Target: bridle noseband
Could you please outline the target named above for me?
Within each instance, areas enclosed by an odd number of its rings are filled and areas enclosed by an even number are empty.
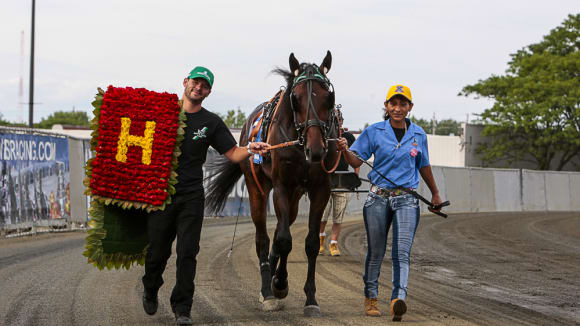
[[[294,78],[293,84],[290,95],[290,102],[294,118],[294,123],[298,136],[299,145],[305,145],[305,135],[309,127],[318,126],[321,130],[323,143],[327,148],[328,133],[335,127],[336,119],[334,108],[334,89],[332,84],[328,78],[320,72],[319,67],[315,64],[303,64],[303,72]],[[320,82],[324,88],[328,90],[330,95],[332,98],[332,102],[329,108],[329,115],[327,121],[321,121],[312,101],[312,82]],[[293,104],[295,98],[294,91],[295,88],[302,83],[306,83],[307,93],[308,99],[306,111],[306,121],[302,122],[299,122],[297,116],[297,112]],[[308,120],[310,110],[315,118]]]

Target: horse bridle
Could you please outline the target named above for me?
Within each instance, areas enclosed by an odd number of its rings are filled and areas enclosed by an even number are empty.
[[[337,119],[335,115],[334,104],[334,87],[328,78],[320,72],[319,67],[315,64],[302,64],[305,66],[302,73],[294,78],[293,84],[290,95],[290,102],[294,118],[294,123],[298,136],[298,142],[301,146],[305,144],[305,135],[309,127],[317,126],[321,129],[323,142],[327,148],[327,143],[328,135],[335,125]],[[329,111],[329,116],[326,122],[320,119],[312,101],[312,82],[319,82],[327,89],[332,97],[332,102]],[[302,122],[298,122],[297,112],[293,104],[295,98],[294,91],[295,88],[302,83],[306,83],[307,93],[308,99],[306,113],[306,121]],[[315,118],[308,120],[310,110]]]

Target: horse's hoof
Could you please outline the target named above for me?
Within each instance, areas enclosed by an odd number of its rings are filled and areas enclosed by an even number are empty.
[[[271,288],[273,293],[276,298],[280,299],[284,299],[288,294],[288,284],[286,280],[285,284],[285,288],[284,289],[280,289],[276,288],[275,283],[277,280],[276,276],[275,275],[272,279]]]
[[[282,310],[284,306],[283,302],[275,298],[271,298],[273,299],[268,299],[263,302],[262,305],[262,310],[266,312],[277,311],[278,311]]]
[[[309,305],[304,307],[304,316],[307,317],[319,317],[321,316],[320,307],[317,305]]]
[[[259,300],[261,304],[262,311],[268,312],[271,311],[278,311],[283,309],[283,302],[271,296],[265,299],[263,298],[262,294],[260,294],[260,298]]]

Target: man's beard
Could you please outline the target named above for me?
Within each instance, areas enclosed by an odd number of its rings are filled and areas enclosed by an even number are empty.
[[[187,98],[192,104],[196,105],[201,104],[205,97],[203,97],[196,99],[191,96],[191,90],[187,91],[189,92],[185,92],[186,99]]]

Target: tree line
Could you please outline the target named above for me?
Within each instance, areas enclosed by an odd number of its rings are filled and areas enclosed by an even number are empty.
[[[34,128],[45,129],[50,129],[53,125],[58,124],[65,125],[84,126],[88,127],[90,123],[89,117],[87,113],[83,111],[57,111],[50,114],[47,118],[42,118],[40,122],[34,124]],[[0,112],[0,126],[21,127],[28,127],[28,124],[24,123],[12,122],[5,120],[2,114]]]
[[[442,135],[460,135],[462,132],[461,122],[452,119],[436,120],[428,120],[411,116],[410,120],[421,127],[422,127],[425,132],[429,134]],[[247,117],[246,117],[245,113],[238,108],[237,110],[228,110],[225,114],[217,113],[229,128],[241,128],[245,122]],[[367,127],[369,123],[366,123],[363,129]]]

